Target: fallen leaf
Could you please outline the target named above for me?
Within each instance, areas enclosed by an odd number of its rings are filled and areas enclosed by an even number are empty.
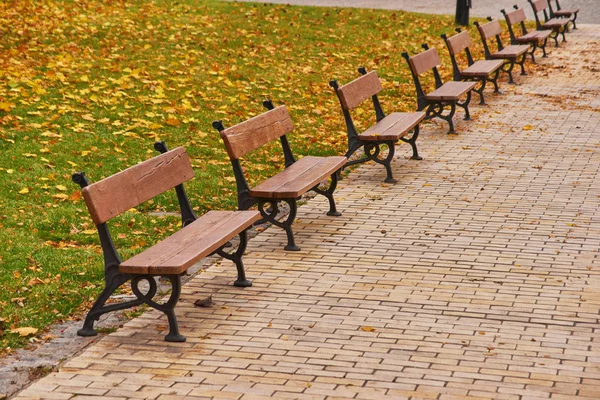
[[[13,329],[9,332],[14,333],[18,333],[21,337],[25,337],[37,333],[38,329],[37,328],[27,327],[21,327],[23,328],[19,328]]]
[[[376,330],[376,329],[370,326],[362,326],[359,328],[363,331],[368,332],[375,332]]]

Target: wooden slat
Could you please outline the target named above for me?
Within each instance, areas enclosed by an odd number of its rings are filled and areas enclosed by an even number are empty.
[[[479,26],[479,30],[484,40],[489,40],[487,39],[492,38],[501,33],[502,29],[500,24],[498,20],[495,20]]]
[[[471,44],[471,39],[468,31],[464,31],[447,39],[448,46],[451,54],[455,55],[466,48]]]
[[[426,114],[423,112],[415,112],[413,113],[392,113],[359,135],[360,139],[364,141],[396,141],[403,137],[412,129],[424,119]]]
[[[543,29],[544,28],[558,28],[562,27],[566,25],[570,22],[570,20],[565,18],[554,18],[542,24]]]
[[[548,7],[547,0],[536,0],[532,2],[532,7],[535,13],[542,11]]]
[[[412,69],[416,75],[420,75],[422,73],[440,65],[441,61],[438,52],[434,47],[430,49],[409,58],[409,63]]]
[[[290,115],[286,107],[283,105],[257,116],[232,127],[228,128],[221,132],[221,136],[225,143],[229,155],[232,160],[237,159],[269,142],[286,134],[293,130],[293,123]]]
[[[342,107],[347,110],[351,110],[367,99],[378,93],[382,90],[382,86],[376,71],[370,71],[370,72],[337,89],[338,93],[340,96]]]
[[[252,224],[260,218],[260,213],[256,211],[210,211],[186,227],[141,253],[122,263],[119,267],[119,271],[123,273],[148,274],[179,274],[185,271],[191,266],[203,258],[211,254]]]
[[[501,60],[479,60],[469,67],[461,72],[462,75],[468,77],[476,77],[487,76],[493,72],[501,68],[504,62]]]
[[[506,47],[502,50],[491,54],[491,57],[495,59],[503,59],[501,58],[507,59],[516,58],[524,54],[530,49],[530,45],[511,45]]]
[[[254,197],[279,199],[288,198],[295,198],[305,193],[317,184],[329,176],[343,166],[346,162],[347,158],[342,156],[322,157],[306,156],[290,166],[275,176],[262,183],[250,191],[250,195]]]
[[[83,196],[94,223],[98,225],[105,222],[118,215],[192,178],[194,173],[188,155],[183,147],[179,147],[168,152],[155,157],[88,186],[82,189]]]
[[[507,13],[505,17],[507,21],[508,24],[513,25],[522,22],[526,20],[526,15],[524,9],[519,8],[511,12]]]
[[[474,82],[461,82],[452,81],[446,82],[443,86],[426,95],[427,100],[444,101],[442,100],[456,101],[463,95],[474,88],[477,84]]]

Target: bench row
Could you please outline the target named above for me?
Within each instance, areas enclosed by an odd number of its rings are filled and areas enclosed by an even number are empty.
[[[286,137],[293,129],[293,122],[285,105],[275,107],[271,101],[265,101],[266,112],[227,129],[220,120],[212,124],[220,133],[230,158],[237,185],[239,211],[211,211],[199,218],[193,211],[183,186],[194,174],[188,154],[182,146],[169,151],[164,141],[154,145],[160,155],[92,184],[82,171],[73,175],[73,181],[80,185],[86,205],[97,228],[104,258],[105,287],[89,312],[78,334],[84,336],[96,335],[93,325],[103,314],[145,303],[167,315],[170,328],[164,340],[176,342],[186,341],[179,331],[174,309],[181,292],[181,275],[202,258],[217,254],[233,262],[238,270],[234,286],[245,287],[252,286],[245,274],[242,257],[247,245],[247,231],[255,222],[268,222],[283,229],[287,235],[286,250],[297,251],[292,225],[296,217],[298,199],[308,191],[313,191],[329,199],[329,216],[339,216],[333,195],[342,168],[361,162],[373,160],[385,166],[387,173],[386,182],[395,182],[391,168],[396,143],[401,140],[412,145],[412,159],[420,159],[416,145],[420,122],[427,118],[442,117],[450,123],[450,133],[454,132],[452,119],[457,105],[464,108],[466,119],[470,119],[468,106],[476,81],[481,82],[478,90],[483,104],[483,90],[490,74],[496,74],[491,80],[498,91],[497,77],[501,69],[508,73],[511,81],[514,64],[519,63],[525,74],[523,63],[527,54],[533,54],[529,44],[546,40],[548,36],[529,35],[525,46],[502,46],[498,20],[478,26],[488,60],[474,62],[468,48],[471,39],[466,31],[449,38],[443,35],[451,55],[455,81],[443,83],[437,69],[441,62],[437,51],[424,45],[425,51],[412,57],[404,53],[413,75],[417,92],[418,112],[384,114],[377,95],[383,89],[376,72],[360,68],[361,77],[343,86],[334,81],[330,82],[339,99],[348,131],[348,152],[343,156],[318,157],[308,156],[296,160]],[[176,191],[182,218],[182,229],[162,241],[123,262],[113,242],[107,221],[174,187]],[[248,186],[239,158],[274,140],[280,140],[285,160],[285,170],[252,188]],[[359,135],[349,112],[367,99],[372,99],[377,122]],[[135,300],[112,304],[106,304],[111,295],[128,281],[131,285]],[[170,281],[172,290],[167,302],[159,303],[153,299],[158,294],[157,275]],[[433,92],[425,94],[419,82],[419,75],[428,70],[433,70],[436,86]],[[459,69],[456,54],[465,50],[469,65],[467,69]],[[506,14],[508,23],[521,23],[522,10]],[[496,36],[499,51],[493,54],[488,48],[487,39]],[[355,160],[347,160],[361,147],[365,155]],[[281,202],[287,205],[287,215],[282,222]],[[387,156],[381,159],[382,145],[388,148]],[[232,240],[237,237],[237,248],[231,250]],[[441,114],[448,104],[451,108],[448,115]],[[458,99],[466,94],[467,98],[462,104]],[[259,211],[250,211],[255,205]],[[523,24],[524,36],[528,35]]]

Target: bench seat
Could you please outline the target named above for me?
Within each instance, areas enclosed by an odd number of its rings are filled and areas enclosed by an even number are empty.
[[[261,218],[259,211],[210,211],[190,224],[160,242],[120,264],[119,269],[120,273],[159,275],[174,275],[183,273],[190,267],[201,259],[210,255]]]
[[[515,58],[520,56],[528,52],[531,46],[527,45],[510,45],[501,50],[491,54],[491,58],[498,59]]]
[[[486,77],[493,72],[502,67],[504,61],[498,60],[479,60],[467,68],[461,71],[461,74],[466,77],[479,77],[481,76]]]
[[[554,15],[558,17],[569,17],[574,14],[576,14],[578,13],[580,9],[579,8],[576,8],[572,9],[563,9],[555,11],[554,10]]]
[[[550,29],[561,28],[565,26],[570,22],[568,19],[562,18],[554,18],[547,21],[541,25],[541,29]]]
[[[426,116],[425,112],[415,112],[411,113],[395,112],[388,115],[383,119],[360,134],[359,138],[364,141],[397,141],[418,125]]]
[[[525,35],[518,37],[515,38],[515,42],[516,41],[520,43],[530,43],[536,41],[540,41],[544,40],[550,36],[552,32],[549,30],[546,30],[542,31],[533,31],[529,32]]]
[[[475,88],[476,84],[475,82],[461,82],[451,81],[443,84],[443,85],[432,92],[426,95],[426,100],[437,101],[457,101],[463,95]]]
[[[250,190],[250,196],[260,198],[270,198],[274,199],[293,198],[299,197],[341,168],[347,162],[347,158],[343,156],[322,157],[312,156],[305,156],[276,175],[263,182],[254,188]]]

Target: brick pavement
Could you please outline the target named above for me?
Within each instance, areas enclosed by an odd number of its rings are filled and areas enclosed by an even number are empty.
[[[405,159],[406,149],[394,165],[397,185],[383,185],[384,170],[378,166],[363,166],[344,179],[337,197],[343,217],[325,217],[326,205],[320,198],[301,207],[295,229],[301,253],[281,251],[285,234],[270,228],[251,241],[245,263],[255,286],[241,290],[230,286],[235,277],[227,261],[213,266],[187,283],[177,312],[187,343],[162,342],[167,320],[158,312],[148,312],[103,339],[21,393],[17,398],[72,399],[184,398],[255,399],[270,397],[285,399],[386,398],[411,399],[600,399],[599,307],[600,303],[600,174],[600,72],[597,61],[600,50],[600,26],[583,26],[532,75],[520,78],[521,86],[507,88],[505,95],[489,97],[490,107],[473,107],[474,122],[458,124],[459,137],[446,136],[444,124],[428,124],[422,130],[421,163]],[[194,299],[211,293],[216,303],[212,308],[194,308]]]

